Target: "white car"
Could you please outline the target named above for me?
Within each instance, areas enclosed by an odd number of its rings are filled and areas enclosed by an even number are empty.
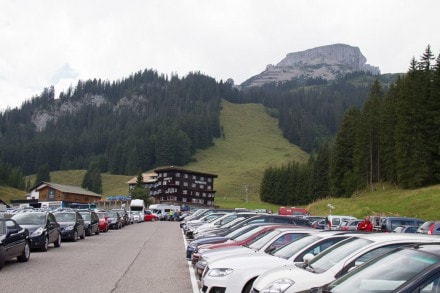
[[[333,281],[346,273],[352,268],[361,264],[394,248],[407,244],[427,242],[433,242],[439,239],[438,237],[426,235],[387,233],[368,233],[366,234],[353,234],[353,237],[342,241],[321,253],[309,261],[288,266],[282,266],[267,271],[259,276],[253,283],[253,292],[289,293],[301,291],[323,286]],[[304,259],[309,258],[306,255]]]
[[[315,233],[311,235],[306,235],[299,239],[290,243],[271,253],[257,253],[249,255],[242,255],[220,259],[209,264],[209,269],[206,271],[202,282],[208,293],[210,288],[225,288],[227,292],[250,292],[254,280],[261,274],[271,268],[290,265],[295,262],[302,262],[305,254],[310,253],[315,255],[337,243],[352,236],[348,234],[346,235],[329,231],[325,232]]]
[[[206,275],[206,271],[211,267],[211,264],[225,258],[229,259],[243,256],[245,257],[250,255],[270,253],[271,252],[306,235],[310,235],[320,232],[315,229],[310,228],[286,227],[281,228],[276,228],[270,231],[266,234],[252,243],[248,246],[235,246],[210,250],[201,253],[201,258],[196,264],[196,272],[200,275]]]

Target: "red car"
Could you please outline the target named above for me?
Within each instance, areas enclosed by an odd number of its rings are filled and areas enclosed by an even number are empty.
[[[153,221],[157,220],[157,216],[154,214],[149,210],[145,210],[144,213],[144,221]]]
[[[97,212],[97,214],[99,218],[99,231],[102,232],[108,232],[109,228],[108,219],[107,213],[105,212]]]

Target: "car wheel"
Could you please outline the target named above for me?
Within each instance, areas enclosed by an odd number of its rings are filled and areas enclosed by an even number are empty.
[[[88,228],[86,233],[84,234],[87,236],[91,236],[92,235],[91,228]]]
[[[43,246],[41,247],[41,251],[46,252],[48,250],[49,242],[49,238],[47,237],[45,237],[45,240]]]
[[[72,240],[75,242],[78,240],[78,232],[79,231],[75,230],[74,235]]]
[[[3,267],[5,262],[6,254],[5,250],[3,246],[0,246],[0,271]]]
[[[27,262],[29,260],[30,256],[30,246],[27,240],[25,243],[25,246],[23,250],[21,255],[17,257],[17,260],[20,262]]]
[[[54,247],[60,247],[61,245],[61,235],[59,234],[57,239],[54,243]]]
[[[83,229],[83,232],[81,236],[80,237],[81,239],[85,239],[86,233],[85,229]]]

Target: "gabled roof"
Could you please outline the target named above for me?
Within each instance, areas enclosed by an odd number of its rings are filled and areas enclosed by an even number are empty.
[[[142,174],[143,178],[143,183],[152,183],[156,182],[157,176],[157,174],[153,172],[149,172],[151,173],[144,173]],[[137,180],[137,176],[135,177],[134,177],[128,181],[127,180],[127,184],[136,184]]]
[[[31,189],[33,190],[37,190],[37,191],[43,188],[47,187],[47,186],[65,193],[79,194],[97,197],[101,197],[101,195],[91,191],[76,186],[64,185],[55,183],[47,182],[42,181]]]

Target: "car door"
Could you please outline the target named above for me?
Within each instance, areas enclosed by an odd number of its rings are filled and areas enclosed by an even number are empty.
[[[49,239],[49,243],[55,242],[58,238],[59,232],[58,222],[57,224],[55,217],[50,213],[48,213],[47,216],[47,228]]]
[[[6,226],[6,230],[7,236],[5,240],[4,241],[6,254],[8,258],[11,257],[20,255],[22,251],[26,241],[24,233],[20,233],[23,229],[16,222],[11,219],[7,219],[5,222]]]
[[[85,232],[84,221],[81,215],[77,211],[76,214],[76,223],[78,234],[79,235],[84,235]]]

